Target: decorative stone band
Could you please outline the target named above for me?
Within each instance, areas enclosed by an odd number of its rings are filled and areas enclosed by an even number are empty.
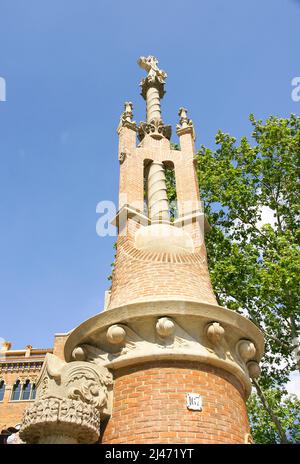
[[[75,362],[67,363],[51,354],[47,354],[44,364],[37,382],[37,397],[34,405],[26,410],[20,432],[20,437],[28,443],[45,443],[52,442],[69,443],[94,443],[99,438],[100,430],[100,420],[102,415],[109,415],[111,411],[112,375],[105,367],[79,360]]]
[[[93,406],[89,404],[85,404],[81,401],[52,396],[35,402],[32,408],[26,410],[24,416],[20,435],[23,440],[28,443],[94,443],[99,439],[100,423],[100,412]]]
[[[66,342],[65,349],[66,359],[85,359],[89,362],[104,366],[112,370],[116,370],[125,366],[163,360],[183,360],[203,363],[224,369],[234,375],[242,385],[246,397],[251,393],[251,384],[250,377],[257,377],[260,372],[258,364],[263,353],[264,346],[262,333],[251,321],[230,310],[215,305],[171,300],[172,301],[152,301],[128,305],[106,311],[94,317],[82,324],[72,332]]]
[[[164,262],[180,264],[193,264],[198,265],[206,263],[206,254],[204,244],[202,247],[203,252],[187,253],[180,253],[162,252],[146,251],[137,249],[132,243],[133,242],[124,237],[119,237],[118,242],[118,246],[122,247],[122,251],[132,259],[145,262]]]

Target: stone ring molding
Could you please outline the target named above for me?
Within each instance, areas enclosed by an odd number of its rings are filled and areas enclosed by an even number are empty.
[[[263,338],[258,328],[249,320],[232,311],[216,305],[182,301],[176,301],[158,301],[135,303],[106,311],[88,320],[82,324],[70,334],[65,347],[65,356],[67,361],[84,360],[90,363],[105,367],[111,371],[127,366],[150,362],[154,359],[179,361],[180,360],[212,365],[233,374],[240,382],[246,397],[251,393],[251,377],[256,378],[260,372],[258,364],[261,358],[264,348]]]

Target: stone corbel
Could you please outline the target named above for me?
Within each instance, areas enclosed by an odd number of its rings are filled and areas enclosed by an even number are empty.
[[[118,157],[120,164],[124,164],[122,163],[130,156],[130,152],[127,148],[123,148],[119,153]]]
[[[21,439],[28,443],[94,443],[98,440],[100,433],[100,422],[103,415],[111,415],[112,375],[105,367],[81,361],[66,363],[51,354],[47,354],[42,371],[37,382],[37,395],[35,403],[25,411],[20,432]]]

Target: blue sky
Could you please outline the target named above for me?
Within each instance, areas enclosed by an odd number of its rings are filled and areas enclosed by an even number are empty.
[[[197,144],[214,145],[214,136],[219,128],[238,137],[251,132],[247,116],[252,112],[262,120],[271,114],[286,116],[292,112],[299,113],[300,105],[291,99],[291,79],[300,75],[299,45],[300,41],[300,2],[293,0],[186,0],[142,1],[80,0],[0,0],[0,76],[6,80],[7,89],[6,102],[0,102],[0,309],[0,337],[10,340],[15,348],[21,348],[28,344],[38,347],[52,346],[54,333],[68,331],[89,317],[102,310],[104,292],[109,285],[107,278],[113,258],[113,237],[100,238],[96,233],[96,204],[102,200],[116,200],[118,187],[117,135],[116,129],[124,100],[131,100],[134,105],[134,118],[139,121],[144,119],[145,105],[139,94],[139,82],[144,73],[136,64],[138,56],[152,54],[158,57],[160,65],[168,74],[166,93],[163,103],[163,119],[175,127],[179,106],[187,107],[196,127]]]

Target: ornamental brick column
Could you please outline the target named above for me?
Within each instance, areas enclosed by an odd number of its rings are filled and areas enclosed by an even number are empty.
[[[110,297],[105,310],[84,322],[70,333],[66,342],[64,355],[68,366],[78,363],[81,367],[94,366],[112,374],[113,407],[106,410],[106,426],[102,431],[101,442],[106,444],[129,443],[247,443],[251,441],[245,401],[251,392],[251,378],[258,378],[260,371],[259,364],[264,348],[263,336],[257,327],[249,320],[233,311],[218,305],[214,294],[209,275],[204,237],[204,232],[209,230],[200,201],[195,161],[195,130],[185,108],[180,108],[177,129],[180,145],[180,150],[174,150],[170,144],[171,128],[162,123],[159,98],[163,96],[166,73],[158,68],[156,57],[140,58],[139,63],[148,73],[141,83],[143,96],[147,104],[147,120],[138,126],[132,119],[132,103],[126,103],[118,126],[120,173],[120,208],[113,222],[118,228],[117,250]],[[174,167],[179,215],[171,225],[166,212],[168,208],[163,168],[166,164]],[[148,184],[149,214],[144,210],[144,181],[148,168],[149,172]],[[73,397],[69,392],[64,392],[69,401],[87,401],[86,395]],[[82,388],[88,388],[88,377],[82,382]],[[83,422],[78,429],[85,430]],[[87,436],[81,440],[92,440]]]

